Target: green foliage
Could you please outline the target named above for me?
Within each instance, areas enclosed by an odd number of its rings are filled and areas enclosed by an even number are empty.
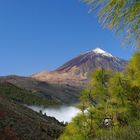
[[[110,71],[106,71],[103,69],[99,70],[101,69],[96,70],[93,74],[92,77],[92,78],[89,89],[91,90],[91,94],[93,99],[91,100],[95,99],[99,100],[97,101],[101,103],[101,101],[106,102],[109,95],[108,94],[108,84],[109,80],[112,75],[112,72]],[[98,98],[99,95],[101,98]]]
[[[64,133],[59,140],[77,140],[75,139],[82,140],[111,140],[134,140],[139,138],[140,136],[140,84],[139,79],[140,75],[140,64],[139,66],[140,58],[140,54],[136,53],[133,57],[129,64],[127,68],[124,73],[117,72],[113,72],[102,70],[104,69],[94,71],[93,76],[92,74],[92,79],[87,89],[83,91],[80,99],[81,101],[80,110],[81,108],[81,114],[74,118],[72,122],[68,125]],[[133,132],[131,134],[127,132]]]
[[[137,116],[140,120],[140,52],[137,52],[133,57],[129,63],[127,70],[127,73],[130,84],[130,90],[131,94],[128,95],[128,97],[131,102],[130,101],[130,106],[132,109],[132,114],[136,114],[134,115]]]
[[[37,93],[33,93],[30,91],[26,91],[28,90],[21,89],[15,86],[8,83],[0,83],[0,95],[7,97],[16,101],[20,102],[24,104],[33,105],[41,105],[46,106],[56,104],[53,101],[49,100],[48,99],[41,96]]]
[[[76,125],[74,124],[76,123],[71,123],[66,129],[64,134],[60,137],[60,140],[139,140],[140,134],[140,122],[138,121],[134,122],[136,123],[131,123],[131,124],[127,126],[121,127],[116,128],[108,129],[101,130],[101,129],[97,131],[95,128],[95,131],[93,133],[94,135],[94,139],[93,137],[89,138],[88,135],[83,135],[83,134],[82,131],[83,131],[86,130],[79,127]],[[78,130],[82,130],[81,132]],[[76,134],[75,132],[76,130]]]
[[[140,86],[140,52],[136,52],[138,53],[135,53],[133,57],[130,61],[128,66],[127,71],[129,78],[130,79],[133,86]]]
[[[137,47],[140,48],[140,1],[138,0],[81,0],[87,3],[91,6],[91,11],[97,11],[100,20],[104,26],[105,27],[109,28],[116,32],[119,32],[123,31],[122,35],[125,36],[125,39],[127,43],[133,43],[135,42]]]

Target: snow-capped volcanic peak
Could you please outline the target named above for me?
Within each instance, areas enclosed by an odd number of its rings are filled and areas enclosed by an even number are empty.
[[[95,48],[97,49],[94,49],[91,51],[97,54],[99,54],[110,57],[113,57],[112,54],[109,53],[99,48]]]
[[[56,69],[56,70],[49,72],[43,72],[36,74],[35,73],[32,77],[38,80],[43,81],[50,83],[69,85],[82,87],[87,85],[90,79],[91,74],[93,70],[104,68],[102,69],[114,71],[116,72],[123,71],[127,65],[128,62],[122,59],[120,59],[114,56],[114,57],[110,54],[103,50],[99,48],[97,48],[83,53],[72,59]]]

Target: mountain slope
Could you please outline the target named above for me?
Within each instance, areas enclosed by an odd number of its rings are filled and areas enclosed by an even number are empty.
[[[80,95],[80,92],[81,88],[79,87],[77,87],[66,85],[51,84],[47,82],[43,82],[30,77],[12,76],[6,76],[4,77],[0,77],[0,83],[8,83],[12,85],[14,85],[20,89],[18,90],[23,89],[29,91],[30,91],[31,94],[27,94],[28,92],[25,94],[23,95],[28,95],[32,96],[32,101],[33,99],[33,97],[38,98],[38,104],[39,102],[39,98],[41,103],[42,102],[44,103],[41,105],[47,105],[48,102],[48,105],[55,104],[65,104],[73,103],[77,102]],[[25,96],[25,98],[28,98],[30,96]],[[4,88],[3,86],[0,87]],[[31,101],[30,99],[29,101]]]
[[[50,72],[46,71],[45,71],[32,75],[32,78],[34,78],[41,81],[46,81],[50,83],[65,84],[67,84],[77,86],[84,86],[89,80],[90,75],[92,71],[99,68],[103,68],[107,70],[117,71],[121,71],[126,67],[127,63],[125,60],[115,57],[109,53],[108,53],[98,48],[95,49],[82,54],[75,58],[69,61],[55,70]]]
[[[20,102],[15,100],[16,99],[11,96],[6,95],[10,92],[14,94],[15,90],[16,87],[9,85],[11,84],[6,83],[2,83],[2,87],[3,86],[9,87],[10,90],[8,91],[7,88],[3,88],[3,90],[0,90],[0,139],[3,140],[54,140],[59,137],[62,132],[63,132],[64,126],[63,124],[58,122],[55,118],[49,117],[48,116],[37,113],[26,107]],[[17,88],[19,95],[20,93],[20,92],[18,88]],[[21,91],[22,93],[20,94],[23,94],[23,91]]]

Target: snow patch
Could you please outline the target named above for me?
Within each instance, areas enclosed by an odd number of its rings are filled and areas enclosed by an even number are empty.
[[[113,55],[99,48],[95,48],[97,49],[94,49],[90,52],[93,52],[97,54],[101,54],[105,56],[112,57],[113,57]]]

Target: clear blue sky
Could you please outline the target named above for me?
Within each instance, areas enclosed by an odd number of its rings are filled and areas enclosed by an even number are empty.
[[[91,14],[88,13],[88,7],[84,4],[80,3],[80,0],[0,0],[0,75],[8,75],[12,74],[21,75],[30,75],[37,72],[44,70],[52,70],[56,68],[65,62],[78,55],[81,53],[94,48],[99,47],[115,55],[128,60],[131,56],[133,51],[131,48],[132,47],[126,48],[121,47],[121,42],[115,34],[110,31],[102,28],[102,26],[98,22],[97,17],[93,13]]]

